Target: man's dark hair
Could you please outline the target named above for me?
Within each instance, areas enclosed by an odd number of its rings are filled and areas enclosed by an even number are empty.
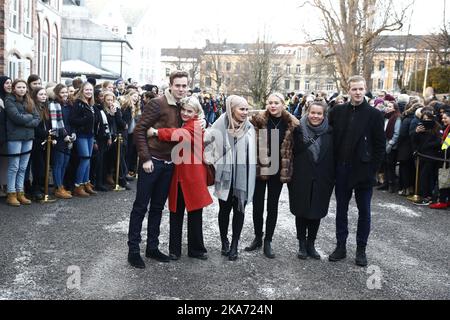
[[[171,73],[170,78],[170,85],[172,85],[174,80],[174,79],[179,78],[189,78],[189,74],[187,72],[183,71],[175,71]]]

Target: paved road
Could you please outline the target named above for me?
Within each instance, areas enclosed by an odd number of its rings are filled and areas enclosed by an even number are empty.
[[[34,204],[29,207],[11,208],[0,202],[0,299],[243,299],[446,299],[450,299],[449,255],[450,247],[450,211],[435,211],[412,205],[403,198],[385,193],[375,192],[373,204],[373,227],[368,250],[369,268],[359,268],[354,263],[357,212],[353,201],[350,216],[351,236],[348,247],[348,258],[342,263],[329,263],[326,256],[335,248],[334,230],[335,204],[333,199],[328,217],[323,220],[317,245],[323,257],[321,261],[301,261],[296,257],[297,245],[294,217],[288,212],[287,189],[281,196],[279,220],[273,243],[277,258],[269,261],[261,252],[245,253],[242,248],[252,240],[251,206],[248,207],[238,261],[230,262],[221,256],[217,222],[217,202],[204,211],[204,235],[210,258],[206,262],[187,258],[185,244],[182,260],[165,264],[146,259],[147,269],[137,270],[128,266],[126,259],[127,248],[126,243],[129,213],[134,199],[134,192],[108,193],[85,200],[74,199],[47,205]],[[168,212],[164,212],[160,241],[162,251],[168,251]]]

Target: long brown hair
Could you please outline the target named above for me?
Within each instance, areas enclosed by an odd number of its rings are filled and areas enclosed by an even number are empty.
[[[56,88],[53,88],[53,91],[55,95],[55,101],[59,103],[61,106],[69,102],[69,97],[67,101],[62,101],[60,94],[60,92],[64,89],[69,89],[63,84],[59,84],[54,87]]]
[[[48,97],[46,102],[42,103],[40,101],[39,102],[37,97],[39,92],[43,90],[45,91],[46,89],[42,87],[36,87],[32,92],[31,96],[35,105],[36,108],[39,114],[41,119],[44,120],[48,121],[50,117],[49,116],[48,99]]]
[[[17,101],[24,104],[25,106],[25,110],[29,113],[33,113],[35,107],[34,103],[29,94],[28,89],[28,85],[26,81],[22,79],[16,79],[12,84],[12,93],[15,97]],[[18,96],[15,92],[15,88],[18,83],[24,83],[26,86],[27,90],[26,95],[22,97]]]

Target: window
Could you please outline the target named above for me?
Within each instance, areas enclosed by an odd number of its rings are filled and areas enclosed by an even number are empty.
[[[169,77],[171,72],[170,68],[166,68],[165,70],[167,71],[165,71],[166,77]]]
[[[236,72],[239,73],[240,73],[240,64],[238,63],[236,63],[235,68]]]
[[[50,53],[51,55],[51,62],[52,76],[52,80],[53,82],[57,82],[58,78],[57,69],[58,69],[57,62],[57,40],[55,36],[52,36],[51,43],[51,49]]]
[[[212,84],[211,79],[211,77],[206,77],[205,80],[205,86],[207,87],[211,87],[211,82]]]
[[[307,64],[305,68],[305,73],[309,75],[311,74],[311,65],[309,64]]]
[[[327,66],[327,71],[328,75],[333,75],[335,71],[335,67],[334,66],[330,64],[330,65]]]
[[[296,65],[296,74],[301,74],[301,65]]]
[[[308,90],[306,91],[310,90],[310,81],[308,80],[306,81],[305,82],[305,90]]]
[[[332,81],[328,81],[327,84],[327,91],[333,91],[334,89],[334,85]]]
[[[207,71],[211,71],[212,69],[212,62],[208,61],[206,64],[206,69]]]
[[[289,64],[287,65],[286,66],[286,73],[287,75],[291,74],[291,65]]]
[[[40,73],[43,82],[47,82],[49,78],[49,68],[48,64],[49,50],[49,40],[48,29],[48,25],[45,21],[44,25],[44,29],[47,29],[42,33],[41,42],[42,53],[41,58],[41,73]]]
[[[315,84],[315,90],[317,91],[321,90],[321,84],[318,80]]]
[[[274,67],[273,71],[274,71],[275,74],[278,74],[279,73],[280,65],[279,64],[275,64]]]
[[[226,76],[225,81],[226,86],[230,86],[231,82],[231,78],[229,77],[227,77]]]
[[[315,69],[316,67],[316,74],[321,74],[322,72],[322,65],[316,65]]]
[[[398,71],[396,72],[403,70],[404,65],[404,61],[396,60],[395,63],[395,71]]]
[[[24,34],[27,36],[31,36],[32,34],[32,5],[31,0],[25,0],[24,3]]]
[[[58,30],[56,26],[56,24],[53,29],[53,31],[51,41],[51,52],[50,50],[51,60],[52,80],[54,82],[58,82],[58,58],[57,60],[58,54]]]
[[[294,90],[300,90],[300,80],[295,80],[295,83]]]
[[[19,71],[20,57],[19,57],[15,55],[12,55],[8,57],[8,75],[11,79],[15,79],[19,78]]]
[[[19,31],[19,0],[13,0],[11,1],[10,14],[10,28],[15,31]]]
[[[285,89],[288,90],[290,89],[290,80],[285,80]]]
[[[380,61],[379,64],[379,71],[381,71],[385,69],[385,62],[384,61]]]
[[[384,80],[380,79],[378,79],[378,89],[384,89]]]
[[[226,63],[226,71],[231,71],[232,65],[231,67],[231,63],[227,62],[229,63]]]

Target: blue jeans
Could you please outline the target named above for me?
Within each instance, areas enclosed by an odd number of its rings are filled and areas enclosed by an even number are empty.
[[[355,198],[358,210],[358,217],[357,236],[356,238],[358,246],[366,246],[370,232],[371,226],[371,201],[373,193],[373,188],[362,189],[356,188],[358,189],[348,188],[348,182],[352,168],[350,165],[338,164],[336,171],[336,186],[335,191],[337,207],[336,212],[336,236],[338,244],[345,245],[349,234],[348,227],[348,207],[353,194],[353,189],[355,192]]]
[[[62,151],[58,150],[54,149],[56,150],[53,150],[53,168],[52,168],[54,183],[57,188],[58,188],[63,186],[63,182],[66,169],[70,159],[70,150],[66,150]],[[66,152],[68,153],[63,153]]]
[[[93,146],[94,138],[91,138],[77,138],[76,143],[77,141],[77,147],[79,159],[79,165],[76,173],[75,184],[78,185],[89,183],[90,163],[91,159],[93,150]]]
[[[27,153],[21,156],[17,156],[9,157],[8,164],[8,170],[7,177],[8,175],[7,193],[24,192],[24,186],[25,174],[30,157],[30,153],[26,152],[31,152],[33,144],[33,140],[29,140],[27,141],[8,141],[7,144],[8,154],[12,155],[16,154]]]
[[[140,164],[138,175],[138,180],[137,184],[136,197],[130,217],[128,239],[129,252],[140,253],[141,232],[143,221],[148,209],[147,246],[147,250],[157,249],[159,245],[160,226],[163,208],[168,196],[174,165],[165,163],[166,162],[153,159],[154,171],[150,174],[145,172]],[[150,203],[150,208],[148,211],[149,201]]]

